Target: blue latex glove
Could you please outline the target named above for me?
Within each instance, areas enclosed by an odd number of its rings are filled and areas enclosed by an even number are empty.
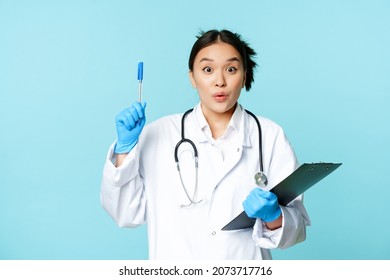
[[[118,139],[115,147],[114,152],[118,154],[129,153],[133,148],[137,144],[139,136],[145,124],[146,120],[145,112],[146,102],[138,103],[140,102],[134,102],[130,107],[125,109],[118,114],[115,119]]]
[[[251,218],[258,218],[266,222],[270,222],[276,220],[282,213],[279,205],[277,196],[273,193],[269,191],[265,191],[259,188],[254,188],[247,197],[243,204],[244,209],[247,215]]]

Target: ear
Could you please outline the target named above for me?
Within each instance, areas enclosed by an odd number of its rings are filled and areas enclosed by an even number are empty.
[[[196,83],[194,76],[194,74],[190,69],[189,72],[189,78],[192,85],[195,89],[197,88]]]
[[[244,88],[246,83],[246,72],[244,75],[242,86],[242,88]]]

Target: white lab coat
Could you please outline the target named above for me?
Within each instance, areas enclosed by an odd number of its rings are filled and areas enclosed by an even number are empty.
[[[182,186],[174,159],[174,150],[177,143],[181,138],[181,114],[164,117],[146,126],[141,134],[139,141],[119,168],[114,167],[115,157],[113,150],[115,143],[110,147],[104,168],[101,189],[101,204],[120,227],[135,227],[141,224],[147,223],[150,259],[271,259],[270,248],[287,248],[306,239],[306,228],[310,221],[302,202],[302,195],[285,207],[281,206],[283,217],[283,226],[276,230],[271,231],[258,219],[253,229],[229,231],[221,231],[222,227],[243,211],[242,203],[251,190],[255,188],[254,175],[259,169],[259,146],[258,131],[255,121],[240,107],[241,121],[237,139],[231,146],[230,161],[222,161],[221,153],[207,138],[200,127],[194,112],[187,115],[185,123],[185,136],[193,141],[198,149],[199,157],[198,191],[197,199],[202,199],[201,203],[187,207],[179,207],[189,203]],[[262,130],[264,171],[268,178],[267,190],[271,188],[299,167],[294,153],[281,127],[268,119],[258,116]],[[192,196],[195,183],[194,161],[189,146],[184,145],[178,150],[184,183]],[[201,110],[198,104],[194,110]]]

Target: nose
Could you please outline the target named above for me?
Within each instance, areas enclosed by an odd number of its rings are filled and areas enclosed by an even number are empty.
[[[217,72],[216,73],[215,82],[215,86],[218,87],[225,87],[226,85],[226,81],[223,71],[219,71]]]

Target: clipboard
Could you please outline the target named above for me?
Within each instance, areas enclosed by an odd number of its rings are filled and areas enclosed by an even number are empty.
[[[272,192],[278,197],[278,201],[280,205],[285,206],[297,197],[327,176],[339,167],[342,163],[304,163],[291,174],[270,190]],[[256,219],[248,217],[244,211],[221,229],[223,230],[233,230],[249,228],[254,226]]]

